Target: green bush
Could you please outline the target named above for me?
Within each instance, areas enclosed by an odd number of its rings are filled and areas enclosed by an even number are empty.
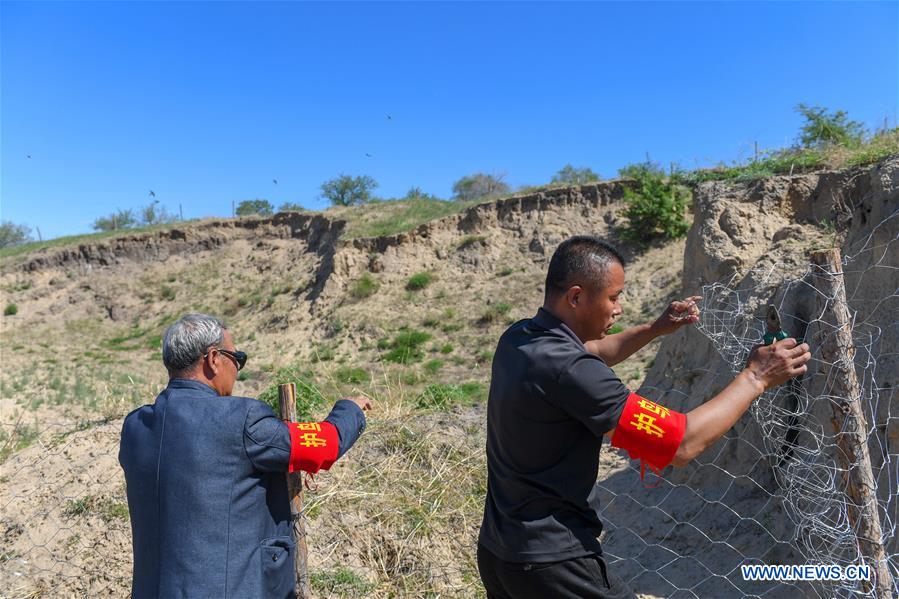
[[[4,310],[4,315],[13,315],[17,314],[18,310],[18,308],[17,304],[13,303],[8,303],[10,304],[7,304]]]
[[[316,411],[326,404],[326,399],[315,382],[314,373],[307,371],[302,371],[295,367],[284,367],[277,370],[272,377],[272,384],[259,395],[259,399],[271,407],[275,414],[279,414],[279,384],[294,383],[296,387],[296,404],[298,419],[302,421],[311,421]]]
[[[377,280],[368,273],[364,273],[353,285],[350,291],[351,296],[355,299],[364,299],[376,293],[379,288],[379,284]]]
[[[415,291],[423,289],[429,285],[433,281],[434,277],[432,273],[428,272],[422,272],[414,275],[409,279],[406,285],[406,289],[410,291]]]
[[[161,290],[161,297],[165,300],[170,301],[175,299],[175,292],[173,288],[169,286],[163,286]]]
[[[391,350],[383,356],[384,360],[396,363],[407,364],[423,360],[424,353],[420,346],[429,340],[433,337],[428,333],[414,330],[408,330],[400,333],[393,339],[389,346]]]
[[[489,306],[479,319],[479,323],[484,324],[491,324],[497,322],[511,310],[510,304],[503,302],[499,302],[490,306]]]
[[[685,235],[689,227],[685,217],[686,206],[690,198],[690,192],[675,181],[666,179],[664,171],[654,163],[647,162],[626,167],[619,171],[621,177],[635,180],[636,189],[626,188],[624,194],[626,206],[625,215],[628,223],[621,229],[621,237],[627,241],[643,245],[656,238],[676,239]]]
[[[439,359],[435,359],[429,361],[424,364],[424,369],[427,373],[431,375],[435,375],[444,365],[444,361]]]
[[[335,374],[336,377],[340,382],[348,384],[359,384],[368,382],[370,379],[370,375],[365,369],[358,367],[352,367],[346,366],[338,369]]]

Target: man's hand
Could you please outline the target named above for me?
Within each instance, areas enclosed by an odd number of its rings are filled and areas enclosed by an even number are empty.
[[[663,335],[671,333],[683,326],[698,322],[700,313],[698,302],[702,300],[702,296],[692,296],[680,301],[674,301],[670,303],[663,313],[652,325],[652,329],[656,335]]]
[[[364,411],[370,410],[372,407],[372,400],[366,396],[358,395],[359,396],[354,396],[343,398],[344,399],[351,401]]]
[[[763,385],[765,391],[807,371],[807,363],[811,357],[808,344],[798,344],[794,338],[788,338],[765,346],[758,346],[753,349],[748,358],[745,370],[749,373],[750,377]]]

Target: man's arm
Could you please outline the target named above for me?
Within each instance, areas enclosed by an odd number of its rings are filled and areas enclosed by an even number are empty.
[[[759,346],[753,350],[743,371],[723,390],[710,400],[693,409],[685,415],[685,425],[682,438],[670,461],[671,466],[684,466],[715,442],[731,428],[755,400],[765,391],[806,372],[811,355],[807,344],[798,345],[795,339],[790,338],[767,346]],[[627,449],[635,458],[653,454],[649,444],[657,440],[637,434],[623,418],[618,427],[605,434],[613,438],[613,445]],[[658,464],[659,469],[667,464],[667,459],[665,464]],[[622,433],[615,434],[621,427]]]
[[[608,335],[601,339],[586,341],[585,346],[587,351],[599,356],[610,366],[620,363],[659,336],[673,332],[685,325],[699,322],[699,311],[696,303],[701,300],[701,296],[694,296],[684,300],[671,302],[660,317],[653,322],[633,327],[612,335]]]

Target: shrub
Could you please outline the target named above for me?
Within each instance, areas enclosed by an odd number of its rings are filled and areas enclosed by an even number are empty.
[[[273,206],[268,200],[262,199],[255,199],[253,200],[246,200],[242,201],[238,204],[235,212],[237,216],[246,216],[253,215],[268,216],[273,214]]]
[[[175,292],[173,288],[169,286],[163,286],[161,290],[161,297],[166,300],[170,301],[175,299]]]
[[[860,145],[865,135],[865,129],[861,122],[848,120],[848,112],[842,111],[828,112],[826,108],[818,106],[810,106],[800,103],[795,110],[806,119],[800,130],[799,141],[805,147],[819,147],[823,145],[836,144],[851,147]]]
[[[13,303],[8,303],[4,310],[4,315],[13,315],[17,314],[18,310],[18,308],[17,304]]]
[[[412,330],[402,332],[396,336],[390,344],[391,351],[383,356],[384,360],[397,363],[406,364],[419,361],[425,356],[420,346],[431,339],[431,335],[424,332]]]
[[[429,285],[433,281],[434,277],[432,273],[428,272],[421,272],[411,276],[406,285],[406,289],[410,291],[415,291],[423,289]]]
[[[567,164],[554,175],[551,182],[556,183],[570,185],[578,185],[599,180],[599,175],[589,168],[585,167],[575,168],[571,164]]]
[[[348,384],[359,384],[368,382],[370,380],[370,376],[368,372],[362,368],[358,367],[352,367],[346,366],[338,369],[335,374],[336,377],[340,382]]]
[[[278,212],[304,212],[305,208],[301,205],[297,203],[285,202],[278,207]]]
[[[689,226],[685,218],[685,212],[690,195],[689,191],[672,181],[666,180],[663,169],[653,163],[647,162],[626,167],[620,170],[620,176],[632,179],[636,182],[636,189],[625,188],[624,197],[627,207],[624,213],[628,223],[621,230],[622,239],[642,245],[658,237],[673,239],[685,236]]]
[[[379,288],[379,284],[377,280],[368,273],[364,273],[353,285],[350,291],[351,296],[355,299],[360,300],[368,297],[376,293]]]
[[[503,180],[504,174],[492,175],[481,173],[476,173],[472,175],[463,177],[454,183],[452,189],[455,200],[466,201],[484,197],[491,197],[508,193],[510,192],[510,187]]]
[[[92,225],[93,229],[99,231],[111,231],[130,228],[136,226],[138,221],[132,209],[119,210],[105,217],[96,218]]]
[[[503,302],[499,302],[489,307],[482,315],[479,320],[479,323],[484,324],[491,324],[498,321],[511,310],[510,304]]]
[[[30,233],[30,228],[25,225],[16,224],[10,221],[2,221],[0,224],[0,248],[12,247],[23,244],[32,240]]]

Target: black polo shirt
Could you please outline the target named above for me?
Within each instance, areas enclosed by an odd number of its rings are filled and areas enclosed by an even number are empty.
[[[597,536],[602,532],[596,483],[602,436],[616,426],[630,391],[600,357],[589,353],[573,331],[551,313],[541,308],[534,318],[517,322],[501,336],[494,356],[488,403],[487,439],[488,488],[479,542],[498,558],[511,562],[550,562],[602,552]]]

